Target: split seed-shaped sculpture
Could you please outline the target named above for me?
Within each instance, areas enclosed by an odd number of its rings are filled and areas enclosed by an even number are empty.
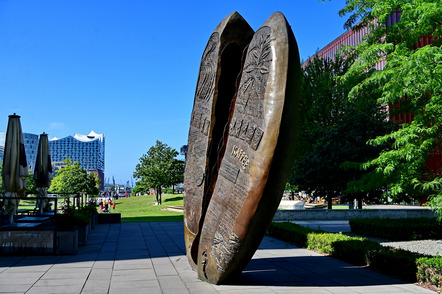
[[[225,18],[215,29],[208,42],[202,57],[192,113],[189,134],[184,181],[185,233],[185,241],[188,259],[192,267],[196,268],[199,234],[204,220],[204,216],[213,190],[212,182],[216,183],[218,161],[220,156],[219,149],[223,144],[224,129],[230,120],[232,103],[236,90],[237,79],[241,71],[244,48],[249,44],[254,32],[248,24],[238,13],[234,12]]]
[[[217,160],[209,163],[208,167],[213,169],[218,176],[212,178],[208,189],[213,189],[206,208],[200,209],[204,215],[200,217],[202,226],[193,242],[192,261],[197,255],[197,269],[199,278],[208,282],[218,284],[240,274],[252,257],[265,234],[267,228],[272,220],[282,196],[290,166],[295,145],[300,76],[299,55],[295,38],[284,16],[276,11],[254,35],[247,49],[245,60],[242,66],[242,73],[229,114],[228,123],[225,125]],[[187,162],[185,167],[190,169],[193,163]],[[219,118],[215,112],[215,121]],[[185,217],[187,223],[187,210]],[[194,250],[197,243],[198,249]]]

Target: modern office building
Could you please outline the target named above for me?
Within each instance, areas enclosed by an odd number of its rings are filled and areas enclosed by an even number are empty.
[[[82,168],[90,172],[97,173],[101,180],[101,185],[100,189],[102,190],[104,186],[104,172],[105,166],[104,162],[105,156],[105,134],[98,134],[92,131],[87,135],[77,134],[60,139],[56,137],[49,139],[49,144],[52,163],[56,166],[62,166],[62,162],[68,158],[74,161],[80,162]]]
[[[32,173],[34,170],[37,154],[39,138],[39,135],[28,133],[23,133],[24,144],[26,156],[27,164]],[[2,162],[4,154],[4,150],[5,142],[6,132],[0,132],[0,162]]]

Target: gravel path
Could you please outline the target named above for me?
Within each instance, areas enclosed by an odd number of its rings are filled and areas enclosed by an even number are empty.
[[[418,240],[416,241],[411,241],[389,242],[379,242],[383,246],[388,246],[398,248],[409,251],[433,256],[442,255],[442,240]]]
[[[384,246],[388,246],[402,249],[413,252],[434,256],[442,256],[442,240],[428,240],[406,241],[402,241],[398,242],[379,238],[365,237],[371,240],[378,242]],[[353,236],[348,220],[295,220],[294,223],[313,229],[321,229],[330,232],[334,233],[341,232],[348,235]]]

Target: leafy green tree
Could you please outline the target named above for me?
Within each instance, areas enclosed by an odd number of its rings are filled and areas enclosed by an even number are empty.
[[[173,187],[173,193],[175,193],[175,185],[181,183],[183,183],[184,179],[184,175],[185,165],[184,161],[176,159],[174,159],[172,165],[170,176],[171,177],[170,182]]]
[[[157,140],[155,146],[150,147],[146,154],[142,155],[140,161],[137,165],[133,174],[134,178],[139,179],[136,185],[155,188],[157,204],[161,204],[162,202],[161,195],[163,186],[170,186],[175,184],[182,180],[184,170],[179,162],[179,161],[174,158],[179,154],[176,150]]]
[[[402,125],[399,129],[371,140],[370,145],[377,146],[388,143],[393,147],[383,151],[376,159],[366,161],[363,167],[367,169],[376,169],[376,176],[383,175],[388,185],[387,195],[396,196],[405,194],[429,197],[442,213],[442,183],[440,166],[434,170],[430,170],[426,164],[429,157],[441,152],[442,124],[442,37],[442,6],[439,0],[347,0],[347,6],[340,11],[340,15],[350,15],[345,25],[356,30],[366,26],[371,30],[360,44],[352,48],[358,58],[340,80],[344,82],[362,74],[379,62],[386,60],[384,70],[375,72],[353,87],[349,94],[350,99],[356,96],[367,87],[379,88],[380,92],[370,98],[378,100],[385,108],[399,105],[399,112],[414,114],[414,119],[411,123]],[[387,25],[388,16],[400,11],[400,21],[391,25]],[[422,36],[431,37],[431,44],[421,47],[415,45]]]
[[[142,193],[142,195],[145,195],[149,189],[149,185],[148,187],[146,184],[141,181],[137,181],[135,186],[132,191],[134,194],[138,193]]]
[[[348,97],[349,90],[366,76],[371,75],[372,71],[367,71],[360,76],[344,81],[336,81],[337,77],[345,73],[351,66],[354,56],[350,53],[344,58],[337,54],[335,60],[330,60],[314,58],[303,70],[301,89],[301,105],[299,121],[299,136],[290,178],[290,183],[297,186],[301,190],[313,193],[317,196],[327,197],[329,208],[332,208],[332,197],[339,197],[347,190],[347,183],[362,175],[361,171],[350,170],[342,167],[345,162],[367,160],[374,157],[381,150],[366,145],[367,140],[386,133],[389,125],[385,120],[386,114],[379,110],[377,102],[364,97],[371,94],[377,89],[367,88],[349,102]]]
[[[101,180],[98,175],[99,174],[94,173],[90,173],[88,174],[87,175],[86,188],[85,192],[88,194],[93,195],[98,195],[100,191],[99,192],[99,188],[101,184]]]
[[[33,178],[33,173],[29,172],[29,174],[27,178],[27,182],[26,191],[27,194],[36,194],[37,192],[36,186],[35,184],[35,180]]]
[[[341,115],[341,120],[334,125],[317,132],[318,138],[310,151],[296,161],[294,166],[297,172],[293,174],[292,181],[304,190],[319,196],[327,196],[328,205],[331,209],[331,199],[345,196],[346,200],[351,200],[358,197],[359,208],[362,208],[362,198],[367,198],[379,195],[376,189],[372,189],[364,191],[359,190],[349,191],[348,186],[351,182],[359,179],[367,172],[359,169],[347,168],[344,165],[350,162],[354,163],[364,161],[376,157],[382,148],[371,146],[366,144],[367,140],[385,132],[389,130],[389,124],[385,121],[365,113],[352,112]]]
[[[317,133],[325,128],[333,125],[340,120],[340,116],[349,106],[347,99],[349,90],[348,83],[337,83],[335,78],[346,72],[350,66],[353,59],[351,55],[347,58],[343,58],[337,54],[335,59],[331,60],[315,58],[302,70],[301,95],[298,128],[298,141],[295,154],[295,159],[310,151],[317,139]]]
[[[85,169],[82,169],[79,162],[75,162],[70,159],[66,159],[64,162],[66,163],[66,166],[58,170],[57,169],[57,174],[52,181],[51,186],[49,190],[55,193],[73,193],[71,194],[81,193],[98,194],[97,182],[95,174],[90,174],[88,175]]]
[[[295,200],[295,196],[294,196],[296,191],[298,191],[298,187],[297,186],[290,183],[290,181],[288,181],[285,186],[285,190],[290,192],[289,200]]]

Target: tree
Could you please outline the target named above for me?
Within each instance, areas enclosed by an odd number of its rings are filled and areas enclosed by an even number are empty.
[[[295,157],[289,182],[300,189],[319,196],[327,197],[328,207],[332,208],[332,198],[341,196],[347,190],[347,183],[362,175],[362,171],[349,170],[342,167],[345,162],[367,160],[379,153],[380,149],[366,145],[367,140],[387,132],[389,125],[385,120],[385,112],[380,112],[376,101],[370,100],[364,97],[371,94],[377,89],[367,88],[351,101],[348,100],[348,93],[351,88],[372,72],[367,70],[363,75],[344,81],[336,81],[337,77],[345,73],[350,67],[353,61],[353,56],[350,52],[344,59],[341,55],[337,55],[335,60],[315,59],[304,68],[302,78],[298,145],[295,152]]]
[[[98,195],[100,192],[99,188],[101,184],[101,180],[98,175],[99,174],[93,173],[89,173],[87,176],[86,187],[85,193],[92,195]]]
[[[137,193],[142,193],[142,195],[147,194],[145,193],[149,190],[149,186],[148,186],[144,183],[140,181],[137,181],[135,186],[132,191],[132,193],[136,194]]]
[[[29,194],[37,194],[37,186],[36,188],[35,180],[33,178],[34,173],[29,172],[29,174],[27,178],[26,193]]]
[[[161,196],[163,186],[168,186],[176,184],[178,180],[182,182],[183,172],[182,165],[174,158],[180,153],[167,145],[157,140],[155,146],[150,147],[146,154],[142,155],[140,161],[137,165],[133,174],[134,178],[139,179],[136,185],[155,188],[157,204],[161,205],[162,201]]]
[[[57,169],[57,174],[52,181],[50,189],[51,192],[60,193],[74,194],[83,192],[93,194],[98,194],[97,182],[95,174],[90,174],[88,175],[85,169],[82,169],[79,162],[75,162],[70,159],[66,159],[64,162],[66,163],[66,166],[58,170]]]
[[[184,179],[184,175],[185,165],[184,161],[176,159],[174,159],[172,163],[172,166],[170,176],[171,177],[170,182],[173,187],[173,194],[175,191],[175,185],[179,183],[183,183]]]
[[[442,131],[442,37],[442,7],[439,0],[347,0],[347,6],[340,11],[340,16],[350,14],[345,26],[356,30],[365,27],[371,29],[363,41],[353,48],[357,58],[348,71],[342,76],[341,81],[352,79],[373,67],[378,62],[386,60],[384,69],[373,73],[352,88],[349,94],[350,99],[356,96],[366,87],[376,87],[381,91],[370,99],[377,99],[384,107],[399,106],[399,111],[414,114],[414,120],[408,124],[404,124],[398,129],[369,141],[371,145],[376,146],[389,143],[392,147],[383,151],[379,156],[364,163],[364,169],[375,169],[377,175],[382,174],[386,179],[388,186],[387,195],[396,196],[405,194],[429,197],[434,205],[442,212],[442,178],[441,164],[431,170],[426,164],[431,155],[440,159]],[[387,25],[388,16],[400,11],[400,21],[394,24]],[[424,36],[432,36],[430,44],[422,47],[416,46],[417,42]]]

